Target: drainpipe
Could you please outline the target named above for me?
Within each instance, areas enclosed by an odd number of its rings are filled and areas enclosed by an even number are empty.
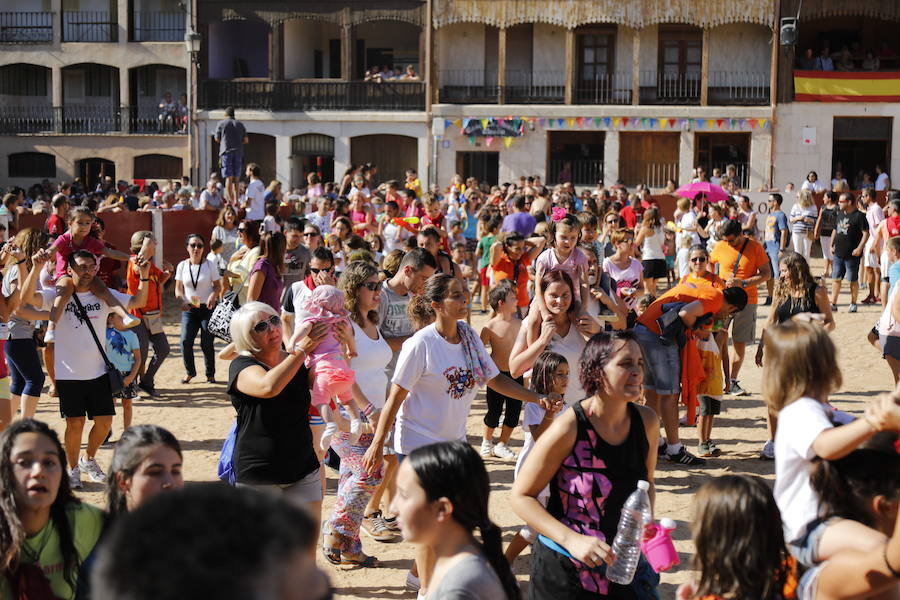
[[[425,102],[426,122],[430,130],[431,150],[428,168],[426,189],[433,183],[437,182],[437,163],[438,141],[434,132],[432,103],[435,77],[434,69],[433,0],[426,0],[425,31],[425,81],[426,85],[425,96]]]

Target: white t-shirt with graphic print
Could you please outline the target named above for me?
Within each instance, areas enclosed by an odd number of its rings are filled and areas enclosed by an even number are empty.
[[[397,416],[395,427],[394,450],[405,455],[422,446],[441,441],[464,440],[466,433],[466,422],[472,402],[479,388],[471,371],[467,366],[461,343],[451,345],[437,331],[433,324],[420,330],[403,343],[394,373],[392,382],[409,391],[409,395],[403,403]],[[490,358],[486,375],[491,380],[500,372]],[[488,356],[483,344],[482,351]]]
[[[72,298],[65,308],[64,312],[56,326],[54,359],[56,379],[63,380],[89,381],[104,375],[106,371],[105,363],[87,325],[79,317],[75,302]],[[90,292],[76,294],[87,314],[101,344],[105,343],[106,324],[110,308],[105,302]],[[50,308],[57,294],[53,288],[39,291],[43,298],[43,307]],[[127,306],[131,296],[110,290],[123,306]]]

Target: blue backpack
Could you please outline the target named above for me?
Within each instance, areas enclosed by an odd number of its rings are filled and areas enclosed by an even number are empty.
[[[234,450],[236,441],[237,425],[237,420],[235,420],[232,425],[224,441],[219,460],[217,470],[217,474],[219,479],[233,486],[236,484],[236,474],[234,466]]]

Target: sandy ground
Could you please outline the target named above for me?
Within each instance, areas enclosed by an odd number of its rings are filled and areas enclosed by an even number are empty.
[[[752,362],[756,347],[750,346],[741,376],[742,385],[753,393],[747,398],[727,398],[712,434],[725,454],[713,460],[704,468],[684,469],[661,461],[656,474],[656,517],[672,517],[679,525],[674,534],[682,565],[662,575],[661,598],[674,598],[676,586],[690,577],[691,544],[689,526],[693,493],[708,477],[729,473],[757,474],[771,481],[774,477],[774,463],[760,460],[758,454],[766,437],[764,410],[760,396],[761,372]],[[181,358],[177,308],[168,306],[166,330],[173,351],[157,376],[157,388],[165,394],[162,400],[141,399],[135,403],[135,423],[154,423],[168,428],[178,437],[185,452],[184,469],[186,481],[214,480],[219,451],[234,415],[222,383],[208,385],[202,377],[187,386],[178,382],[184,373]],[[891,388],[891,372],[876,350],[866,343],[865,336],[880,315],[880,307],[861,307],[856,315],[845,312],[850,298],[845,284],[836,316],[837,326],[833,336],[839,350],[839,358],[844,377],[844,387],[832,397],[836,407],[858,414],[872,397]],[[329,574],[339,598],[412,598],[404,589],[405,576],[414,555],[413,545],[403,542],[384,544],[363,536],[364,551],[378,557],[384,565],[379,569],[339,569],[318,558],[321,567]],[[508,498],[513,479],[514,461],[486,460],[492,483],[491,517],[502,529],[507,544],[522,524],[509,507]],[[475,401],[468,423],[469,442],[477,447],[480,443],[485,404],[483,392]],[[37,417],[51,423],[61,435],[64,429],[55,399],[43,396]],[[87,482],[79,497],[98,506],[104,505],[103,485]],[[526,595],[530,568],[530,554],[526,550],[513,565]],[[334,501],[336,472],[328,471],[328,493],[322,513],[327,518]],[[108,467],[113,449],[104,446],[97,455],[101,466]],[[683,428],[682,435],[692,450],[697,442],[693,428]],[[227,378],[227,363],[217,363],[217,378],[221,381]],[[511,445],[516,451],[522,446],[521,432],[517,430]],[[484,320],[476,306],[473,323],[477,328]],[[114,421],[114,439],[121,431],[121,416]],[[762,327],[767,311],[761,306],[757,330]],[[813,260],[814,273],[822,273],[822,260]],[[198,340],[196,347],[198,366],[202,366]]]

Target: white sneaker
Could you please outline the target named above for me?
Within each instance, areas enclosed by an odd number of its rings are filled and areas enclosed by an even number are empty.
[[[49,329],[45,332],[44,337],[44,342],[47,343],[55,343],[55,329]]]
[[[511,460],[516,458],[516,454],[503,442],[498,442],[493,448],[492,452],[495,457],[507,460]]]
[[[320,442],[320,448],[323,450],[327,450],[331,446],[331,442],[334,435],[338,430],[337,424],[332,422],[327,423]]]
[[[81,472],[79,467],[75,465],[69,472],[69,481],[70,489],[76,490],[77,489],[82,489]]]
[[[79,469],[86,472],[91,481],[98,483],[104,483],[108,480],[106,474],[104,473],[95,459],[86,459],[83,456],[79,461]]]
[[[141,320],[129,314],[127,317],[123,318],[123,324],[125,328],[131,328],[139,324]]]
[[[407,573],[407,574],[405,587],[407,591],[412,592],[418,593],[421,587],[420,578],[410,572]]]
[[[486,458],[492,456],[493,444],[491,441],[484,439],[481,444],[480,454],[482,458]]]

